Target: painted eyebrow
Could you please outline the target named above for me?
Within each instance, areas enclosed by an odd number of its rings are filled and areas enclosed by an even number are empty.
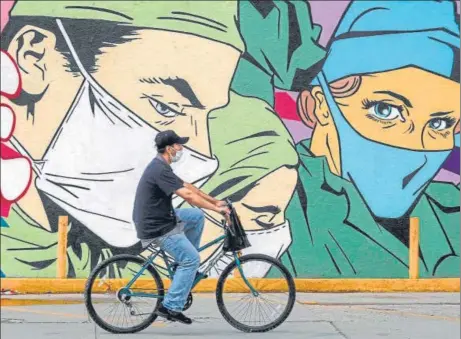
[[[272,205],[264,206],[260,207],[256,207],[250,206],[244,203],[242,203],[243,206],[252,211],[258,213],[266,213],[277,214],[281,212],[280,208],[276,206]]]
[[[447,115],[451,113],[453,113],[453,111],[448,111],[446,112],[438,112],[430,114],[431,117],[439,117]]]
[[[382,94],[386,94],[396,98],[400,100],[407,106],[411,108],[413,108],[413,107],[409,99],[408,99],[402,95],[399,94],[392,91],[376,91],[373,93]]]
[[[205,108],[201,103],[187,81],[181,78],[169,78],[165,79],[159,78],[160,82],[164,84],[172,87],[180,94],[186,99],[189,101],[192,106],[193,107],[201,109]]]
[[[192,107],[200,109],[204,109],[205,107],[199,100],[196,95],[187,81],[181,78],[167,78],[165,79],[153,77],[149,77],[147,78],[141,78],[138,80],[142,83],[155,84],[164,84],[172,87],[182,96],[189,101],[190,105],[182,105],[185,107]],[[180,105],[174,104],[178,107]]]

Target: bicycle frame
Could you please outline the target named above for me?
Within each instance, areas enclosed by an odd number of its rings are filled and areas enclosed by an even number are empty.
[[[147,268],[150,264],[151,265],[161,270],[157,270],[160,274],[172,280],[174,273],[172,269],[172,264],[166,254],[163,250],[158,250],[150,255],[147,259],[145,263],[139,271],[129,282],[123,289],[124,294],[131,296],[154,298],[163,298],[160,295],[151,293],[141,293],[129,291],[131,287],[135,282],[143,273]],[[240,262],[237,252],[232,252],[237,265],[240,275],[243,279],[245,283],[252,293],[257,297],[258,293],[251,284],[245,276],[242,268]],[[210,247],[219,243],[223,241],[226,237],[226,235],[222,235],[213,240],[199,248],[197,252],[202,252]],[[159,256],[162,258],[166,266],[166,273],[165,268],[153,262]],[[193,284],[192,289],[205,277],[203,275],[199,274],[196,278]]]

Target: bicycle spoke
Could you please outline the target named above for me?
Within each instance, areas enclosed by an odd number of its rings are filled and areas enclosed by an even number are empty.
[[[266,305],[265,303],[264,306],[266,306],[267,312],[268,310],[270,315],[271,313],[273,316],[274,312],[273,311],[278,311],[275,309],[271,306],[268,305],[270,304],[268,304]],[[272,307],[272,311],[270,309],[270,306],[271,307]],[[270,318],[272,318],[271,316]]]
[[[236,312],[240,307],[243,308],[244,308],[246,304],[242,303],[241,304],[237,304],[237,305],[233,310],[233,312]],[[243,297],[236,301],[243,301],[243,299],[248,299],[252,297],[251,295],[248,295]]]
[[[120,303],[117,303],[117,306],[114,313],[112,320],[114,321],[117,315],[117,312],[120,306]]]
[[[267,320],[271,320],[270,319],[267,313],[264,308],[264,307],[261,306],[262,312],[262,314],[263,318],[267,317]]]
[[[261,306],[260,301],[261,300],[257,299],[258,309],[258,313],[257,311],[259,319],[259,323],[263,323],[262,319],[263,317],[263,313],[262,308]]]
[[[110,310],[109,315],[113,312],[115,308],[118,304],[118,300],[117,302],[115,302],[110,306],[106,308],[103,312],[104,312],[104,315],[110,308],[111,312]]]
[[[251,298],[246,309],[244,308],[243,307],[242,312],[239,312],[238,315],[240,315],[243,311],[244,310],[246,311],[242,314],[246,314],[248,311],[250,307],[252,300]]]

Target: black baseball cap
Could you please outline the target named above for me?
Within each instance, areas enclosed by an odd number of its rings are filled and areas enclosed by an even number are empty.
[[[155,138],[155,144],[158,149],[162,149],[168,146],[171,146],[175,144],[185,144],[189,141],[189,137],[180,137],[172,130],[167,130],[158,133]]]

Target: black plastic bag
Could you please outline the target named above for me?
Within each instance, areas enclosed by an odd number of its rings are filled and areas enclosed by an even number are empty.
[[[251,245],[247,237],[246,233],[234,208],[231,208],[230,220],[230,224],[226,229],[226,239],[224,240],[223,249],[226,252],[235,252],[250,247]]]

